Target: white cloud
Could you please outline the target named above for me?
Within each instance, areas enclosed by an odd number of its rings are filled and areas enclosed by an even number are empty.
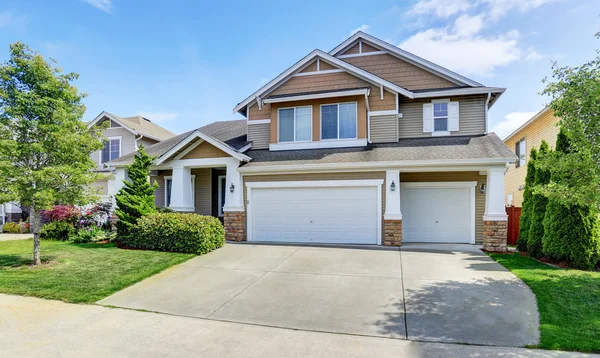
[[[105,12],[109,13],[111,12],[112,8],[111,0],[82,0],[89,4]]]
[[[137,114],[152,121],[153,122],[158,123],[163,122],[170,121],[178,117],[180,113],[172,112],[140,112]]]
[[[531,48],[528,49],[528,54],[526,55],[524,59],[529,62],[534,62],[539,61],[546,58],[546,56],[539,53]]]
[[[519,36],[518,31],[510,31],[500,35],[484,36],[478,35],[476,31],[481,29],[481,22],[473,18],[464,18],[460,24],[455,23],[454,28],[433,28],[417,33],[401,43],[399,47],[416,54],[431,61],[463,74],[468,75],[476,75],[486,77],[492,76],[496,67],[505,66],[519,59],[522,53],[517,44]]]
[[[369,29],[369,25],[365,24],[362,25],[355,29],[350,32],[348,37],[350,37],[356,33],[360,31],[365,32]]]
[[[547,3],[554,1],[555,0],[484,0],[488,5],[489,18],[494,21],[498,20],[512,10],[517,9],[522,12],[526,12],[537,8]]]
[[[492,126],[490,131],[495,133],[502,139],[514,132],[518,128],[522,125],[528,120],[532,118],[537,112],[511,112],[505,116],[503,120],[496,124]]]
[[[412,8],[409,13],[418,15],[431,14],[435,14],[441,18],[447,18],[455,14],[463,12],[474,6],[469,0],[419,0]]]
[[[475,16],[471,16],[464,14],[459,17],[456,20],[453,28],[455,33],[460,36],[466,36],[473,35],[480,32],[483,26],[483,16],[482,14]]]

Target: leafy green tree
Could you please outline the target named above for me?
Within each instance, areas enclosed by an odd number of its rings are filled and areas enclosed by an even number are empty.
[[[519,235],[517,242],[517,249],[521,252],[526,252],[527,250],[528,235],[531,223],[532,211],[532,203],[533,189],[535,178],[535,162],[538,156],[537,148],[532,148],[530,152],[529,160],[527,164],[527,171],[525,179],[525,185],[523,195],[522,210],[520,218]]]
[[[18,42],[10,45],[10,59],[0,66],[0,202],[15,200],[22,205],[30,208],[30,221],[34,235],[33,264],[41,264],[40,239],[40,211],[58,203],[69,204],[86,204],[96,198],[89,185],[100,177],[92,171],[95,165],[89,154],[102,148],[103,144],[100,138],[93,135],[81,119],[85,111],[85,106],[80,102],[85,96],[71,83],[79,77],[74,73],[65,73],[55,66],[55,61],[48,62],[39,54],[31,50],[27,45]]]
[[[118,235],[122,238],[126,238],[130,233],[131,229],[137,222],[140,217],[156,212],[155,201],[155,191],[158,186],[156,182],[150,183],[149,178],[151,166],[154,158],[148,155],[142,144],[135,156],[134,162],[127,166],[128,172],[128,179],[125,180],[124,185],[115,196],[117,207],[115,212],[119,218],[117,225],[117,229]]]
[[[527,252],[533,257],[539,258],[543,256],[542,245],[542,239],[544,235],[544,231],[543,220],[545,215],[548,199],[542,194],[534,191],[531,200],[531,216],[528,234],[527,235]],[[547,142],[543,140],[540,146],[538,157],[534,165],[536,165],[534,181],[534,186],[542,186],[548,184],[550,180],[550,173],[546,170],[537,166],[538,162],[550,155],[550,148]]]
[[[551,99],[550,106],[555,116],[561,119],[560,124],[569,135],[571,144],[575,150],[557,157],[552,157],[540,164],[554,176],[559,175],[563,177],[540,189],[544,195],[553,197],[566,205],[576,204],[586,206],[592,206],[600,203],[600,55],[597,55],[594,59],[582,65],[573,67],[560,67],[554,62],[553,67],[553,80],[543,79],[547,85],[542,94],[548,95]]]
[[[598,230],[598,213],[593,207],[576,204],[570,205],[565,205],[553,195],[548,200],[545,217],[543,222],[544,228],[544,234],[542,245],[544,255],[554,261],[567,261],[571,267],[590,270],[594,268],[600,256],[600,236]],[[557,137],[556,150],[551,155],[557,157],[568,155],[574,151],[566,130],[562,127]],[[572,173],[569,172],[559,175],[555,171],[551,178],[551,182],[559,181]]]

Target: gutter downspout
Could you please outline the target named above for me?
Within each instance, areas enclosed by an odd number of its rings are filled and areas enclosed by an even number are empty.
[[[140,137],[139,138],[135,138],[135,150],[137,151],[139,149],[138,142],[140,140],[143,138],[143,134],[139,134]]]
[[[485,130],[484,134],[488,135],[488,130],[489,126],[488,121],[488,116],[489,104],[491,97],[491,92],[489,92],[485,103]]]

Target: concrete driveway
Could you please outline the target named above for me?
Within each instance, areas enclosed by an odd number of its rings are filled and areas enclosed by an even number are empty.
[[[217,251],[190,260],[102,300],[99,304],[153,311],[183,316],[275,327],[337,333],[429,341],[508,346],[521,346],[537,343],[539,337],[537,309],[534,296],[526,285],[475,247],[468,245],[405,245],[400,249],[349,248],[228,244]]]

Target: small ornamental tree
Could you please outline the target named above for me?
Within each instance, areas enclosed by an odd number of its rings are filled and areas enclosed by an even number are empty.
[[[79,77],[74,73],[65,73],[24,44],[18,42],[10,45],[10,59],[0,66],[0,202],[15,200],[21,205],[30,208],[30,222],[34,233],[33,248],[33,264],[41,264],[40,239],[40,212],[57,204],[83,205],[89,203],[96,198],[89,185],[101,177],[93,171],[95,164],[91,157],[92,152],[100,150],[103,146],[101,138],[93,135],[82,119],[86,107],[80,102],[85,96],[71,83]]]
[[[543,194],[537,193],[534,191],[531,200],[531,213],[529,229],[527,236],[527,251],[531,257],[539,258],[543,256],[542,245],[542,241],[544,234],[543,220],[545,215],[548,200]],[[550,175],[548,171],[537,166],[537,159],[536,162],[536,166],[534,184],[536,186],[541,186],[549,183],[550,179]],[[542,160],[550,154],[550,149],[548,143],[543,140],[540,146],[538,160]]]
[[[155,203],[155,195],[154,193],[158,186],[156,182],[150,183],[149,179],[150,171],[149,169],[152,164],[154,158],[149,156],[142,144],[135,156],[134,162],[127,166],[128,172],[128,179],[124,181],[124,185],[115,196],[117,208],[115,212],[119,219],[117,223],[117,231],[119,236],[124,238],[130,234],[132,228],[142,216],[156,212]]]
[[[538,156],[537,148],[532,148],[530,152],[529,160],[527,164],[527,170],[523,195],[522,210],[520,218],[519,235],[517,242],[517,249],[521,252],[527,252],[527,247],[528,235],[531,223],[532,211],[532,205],[533,187],[535,179],[535,161]]]
[[[544,227],[544,235],[542,245],[544,255],[554,261],[567,261],[571,267],[589,270],[594,268],[600,256],[600,236],[598,230],[598,213],[593,207],[578,204],[566,205],[554,196],[549,196],[543,223]],[[562,126],[557,138],[556,149],[552,156],[557,157],[568,155],[574,151],[566,130]],[[561,175],[554,171],[551,176],[551,182],[561,182],[565,176],[574,175],[570,171]],[[560,161],[561,158],[554,158]]]

